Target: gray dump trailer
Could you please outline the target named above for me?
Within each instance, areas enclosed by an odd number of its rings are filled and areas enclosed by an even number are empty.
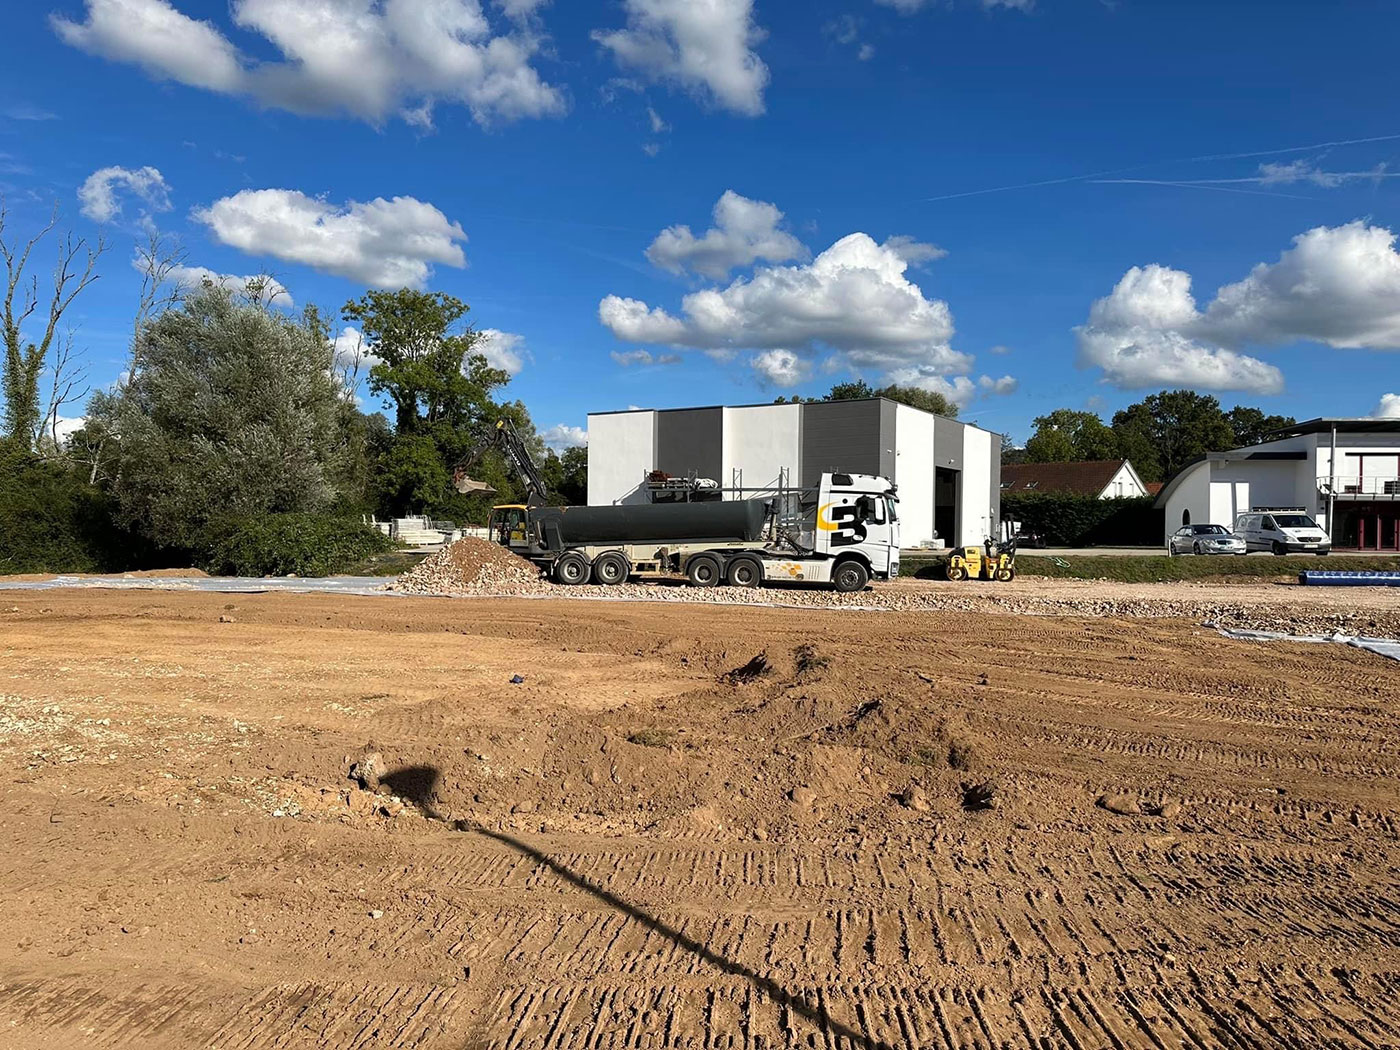
[[[753,543],[763,537],[769,512],[769,501],[755,499],[723,502],[531,508],[530,517],[538,525],[540,542],[546,550],[558,551],[570,548],[611,544],[682,543]]]
[[[493,510],[489,528],[493,537],[561,583],[616,585],[632,578],[685,581],[696,586],[759,586],[768,582],[827,584],[843,591],[860,590],[873,578],[888,578],[898,573],[898,523],[894,488],[884,477],[823,473],[814,501],[807,502],[807,517],[801,525],[778,526],[769,501],[761,499],[605,506],[556,507],[531,505],[500,506]]]

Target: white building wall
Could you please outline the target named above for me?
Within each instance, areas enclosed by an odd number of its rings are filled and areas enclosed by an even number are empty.
[[[1105,499],[1143,497],[1148,493],[1127,463],[1124,463],[1109,482],[1100,496]]]
[[[932,539],[934,532],[934,418],[929,414],[899,403],[896,407],[895,437],[896,453],[895,482],[898,486],[901,544],[905,547],[916,547]]]
[[[649,502],[642,483],[646,473],[655,468],[656,413],[652,411],[596,414],[588,416],[588,448],[589,454],[588,505]]]
[[[753,497],[776,488],[780,470],[787,470],[789,487],[798,485],[801,477],[801,404],[774,405],[725,408],[723,416],[723,476],[717,480],[726,489],[732,485],[735,469],[742,471],[743,497]]]
[[[959,536],[954,546],[980,544],[993,533],[991,480],[992,476],[992,436],[989,432],[970,426],[961,427],[963,438],[963,467],[960,478]]]
[[[1189,523],[1212,523],[1210,464],[1205,461],[1188,468],[1174,488],[1168,499],[1165,511],[1164,531],[1164,542],[1187,521],[1185,514],[1189,511]]]

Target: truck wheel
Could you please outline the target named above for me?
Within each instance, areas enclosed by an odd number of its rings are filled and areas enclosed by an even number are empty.
[[[1015,577],[1015,571],[1014,567],[1008,566],[997,568],[995,576],[996,580],[1000,582],[1011,582]]]
[[[1275,540],[1272,545],[1272,553],[1277,556],[1283,556],[1288,553],[1286,545],[1283,543]]]
[[[698,587],[715,587],[723,577],[720,561],[712,555],[702,554],[691,558],[687,566],[687,576],[691,585]]]
[[[762,581],[763,575],[761,565],[753,558],[741,557],[731,561],[727,573],[727,582],[732,586],[743,588],[751,588],[759,586]]]
[[[590,566],[587,560],[581,555],[575,552],[569,552],[559,558],[554,567],[554,575],[556,582],[566,585],[580,585],[586,583],[590,576]]]
[[[593,578],[597,583],[608,586],[618,585],[626,582],[630,574],[630,567],[625,557],[619,553],[614,551],[603,553],[596,558],[592,566]]]
[[[958,582],[967,579],[967,572],[962,566],[950,565],[946,571],[947,580]]]
[[[852,559],[839,563],[833,575],[833,586],[836,591],[842,593],[851,593],[863,590],[869,581],[869,573],[863,563]]]

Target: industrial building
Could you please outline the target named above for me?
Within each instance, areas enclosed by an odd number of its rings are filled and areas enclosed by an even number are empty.
[[[1299,509],[1308,514],[1329,533],[1333,548],[1400,550],[1400,419],[1318,418],[1280,430],[1272,440],[1257,445],[1212,453],[1183,469],[1163,487],[1156,505],[1164,510],[1166,535],[1187,524],[1217,524],[1232,528],[1239,514],[1255,510]]]
[[[598,505],[648,502],[656,496],[656,486],[647,480],[659,473],[679,479],[708,480],[723,499],[751,498],[814,489],[822,473],[839,471],[880,475],[893,480],[899,489],[902,544],[907,547],[980,543],[995,531],[999,520],[1001,435],[883,398],[854,400],[592,413],[588,418],[588,503]]]

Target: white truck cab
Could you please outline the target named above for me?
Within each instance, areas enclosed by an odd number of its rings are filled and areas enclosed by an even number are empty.
[[[844,559],[857,558],[865,562],[870,574],[877,578],[892,578],[898,575],[900,544],[897,489],[894,484],[880,476],[845,473],[828,473],[821,476],[814,523],[813,552],[819,555],[826,555],[832,566]],[[835,578],[826,575],[822,583]]]

